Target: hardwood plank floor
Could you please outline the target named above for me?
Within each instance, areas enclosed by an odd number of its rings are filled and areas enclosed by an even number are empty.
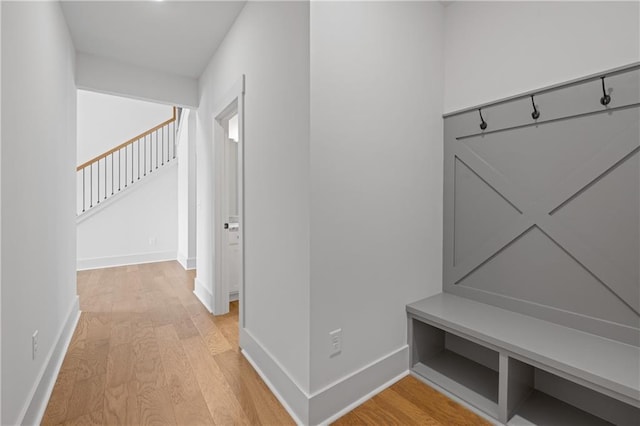
[[[238,346],[238,303],[231,303],[229,315],[213,317],[192,294],[195,271],[184,271],[176,261],[77,272],[81,314],[42,421],[44,425],[70,424],[79,425],[293,425],[293,420],[240,352]],[[338,425],[489,425],[483,419],[413,378],[407,377],[363,404],[334,423]]]
[[[228,425],[294,424],[291,418],[237,349],[238,303],[232,303],[229,315],[217,317],[210,315],[193,294],[194,271],[185,272],[177,262],[156,263],[78,272],[78,291],[82,313],[41,424],[116,425]]]

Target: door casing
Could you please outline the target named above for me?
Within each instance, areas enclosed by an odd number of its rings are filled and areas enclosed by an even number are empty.
[[[244,328],[244,296],[245,292],[244,273],[245,268],[244,253],[245,242],[244,187],[244,109],[245,78],[243,74],[232,88],[213,111],[213,186],[214,190],[213,217],[214,267],[212,301],[213,315],[222,315],[229,312],[229,291],[224,275],[226,263],[225,254],[226,236],[224,226],[224,219],[227,209],[226,185],[225,178],[225,148],[227,136],[225,122],[237,112],[238,116],[238,169],[237,174],[239,230],[240,246],[239,297],[239,327]]]

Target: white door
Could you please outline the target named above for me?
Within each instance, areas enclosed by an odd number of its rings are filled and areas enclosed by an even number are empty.
[[[214,244],[214,252],[212,269],[214,273],[212,279],[211,310],[214,315],[223,315],[229,312],[229,299],[239,298],[239,326],[244,328],[244,237],[243,170],[244,134],[243,130],[244,108],[244,75],[223,99],[213,114],[213,201],[214,213],[211,217],[214,221],[211,238]]]
[[[238,133],[238,115],[235,114],[227,120],[227,128],[225,144],[225,166],[224,181],[225,195],[224,212],[226,243],[224,248],[225,252],[223,270],[223,278],[226,283],[225,287],[229,290],[231,300],[237,299],[239,288],[240,288],[241,248],[238,194],[238,162],[239,158]]]

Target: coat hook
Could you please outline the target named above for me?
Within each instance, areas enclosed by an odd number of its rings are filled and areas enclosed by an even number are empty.
[[[487,124],[484,119],[482,115],[481,108],[478,109],[481,120],[481,122],[480,126],[481,130],[485,130],[487,128]]]
[[[605,106],[609,104],[611,100],[611,96],[606,93],[605,83],[604,79],[605,79],[604,75],[602,78],[601,76],[602,83],[603,97],[601,97],[600,102],[601,104]]]
[[[534,111],[531,114],[532,118],[535,120],[537,120],[540,116],[540,112],[538,111],[534,101],[534,95],[531,95],[531,99]]]

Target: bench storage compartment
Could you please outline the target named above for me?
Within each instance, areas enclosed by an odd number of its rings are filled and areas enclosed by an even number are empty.
[[[416,376],[439,386],[504,424],[513,425],[637,425],[640,418],[640,348],[600,337],[453,295],[443,293],[407,306],[411,372]]]
[[[509,413],[509,426],[534,425],[547,425],[551,424],[588,426],[593,425],[614,425],[627,426],[637,425],[640,418],[640,410],[629,405],[546,371],[516,360],[509,358],[512,367],[507,373],[512,378],[514,364],[520,369],[519,384],[523,388],[523,392],[517,393],[508,404],[514,408]]]
[[[413,318],[412,365],[413,371],[466,400],[493,417],[498,417],[499,352],[493,350],[457,336]]]

